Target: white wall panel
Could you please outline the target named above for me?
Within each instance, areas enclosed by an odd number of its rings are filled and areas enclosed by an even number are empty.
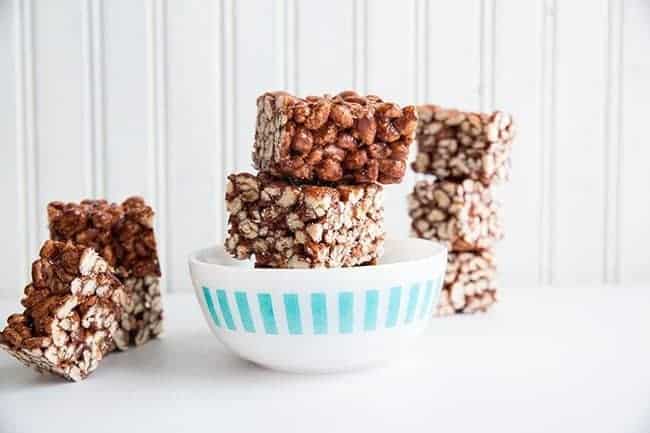
[[[223,231],[222,212],[222,191],[218,191],[224,176],[221,169],[221,148],[224,144],[219,139],[216,122],[218,118],[217,81],[217,50],[216,25],[218,5],[209,0],[190,2],[169,2],[167,11],[168,83],[168,118],[169,176],[168,223],[172,228],[168,242],[170,261],[168,271],[168,287],[173,288],[190,288],[190,282],[186,262],[188,254],[204,245],[215,244]]]
[[[236,94],[233,108],[235,112],[234,124],[235,154],[235,166],[237,171],[252,171],[251,152],[254,138],[256,115],[256,98],[265,91],[282,89],[283,83],[279,81],[274,73],[276,59],[274,55],[274,32],[272,19],[274,12],[274,2],[270,1],[260,2],[256,0],[239,0],[234,3],[235,59],[236,76],[234,85]]]
[[[497,248],[502,280],[514,285],[534,285],[539,283],[540,240],[541,166],[542,155],[541,128],[541,104],[543,23],[541,6],[531,8],[529,3],[516,0],[496,1],[495,17],[496,37],[494,48],[494,88],[492,92],[494,108],[512,113],[518,128],[518,135],[512,151],[512,179],[501,189],[499,198],[503,205],[505,237]]]
[[[633,285],[648,285],[650,281],[650,253],[648,249],[650,242],[650,170],[648,166],[650,143],[648,131],[648,116],[650,112],[650,4],[645,0],[625,0],[623,13],[622,86],[621,140],[622,146],[621,184],[619,192],[621,196],[620,219],[620,275],[622,283]]]
[[[76,0],[62,0],[58,2],[38,1],[33,2],[33,27],[35,115],[36,132],[35,137],[36,165],[28,168],[36,171],[38,192],[36,205],[37,227],[29,228],[36,231],[38,244],[47,238],[46,204],[53,200],[77,200],[81,197],[90,196],[92,187],[91,168],[87,163],[89,150],[84,141],[82,125],[83,111],[83,101],[82,84],[83,80],[82,33],[82,4]]]
[[[555,111],[550,173],[552,201],[551,234],[552,238],[551,255],[552,282],[585,284],[602,283],[604,277],[605,185],[603,172],[605,167],[605,145],[604,132],[605,118],[607,26],[608,6],[606,0],[592,1],[588,9],[580,2],[560,1],[555,10],[556,19],[555,64],[554,78],[555,90],[553,94]],[[576,26],[579,22],[579,32]]]
[[[620,238],[621,234],[620,225],[621,194],[620,193],[622,140],[621,119],[622,110],[621,101],[622,68],[623,0],[610,0],[608,10],[607,65],[606,70],[607,81],[605,109],[606,121],[604,130],[605,150],[605,180],[606,184],[605,197],[605,228],[604,239],[605,243],[604,264],[604,281],[608,284],[618,284],[620,280]]]
[[[428,74],[426,86],[426,96],[427,100],[443,106],[465,109],[478,110],[479,106],[481,63],[480,53],[481,5],[480,0],[461,0],[452,2],[431,2],[426,3],[428,14]]]
[[[352,88],[354,84],[354,42],[355,38],[354,19],[354,2],[347,0],[332,0],[327,2],[315,1],[296,1],[292,3],[297,9],[295,16],[295,43],[297,73],[296,88],[297,93],[302,96],[327,93],[331,94],[342,90]]]
[[[262,91],[282,88],[304,95],[354,88],[405,104],[428,102],[468,109],[512,111],[520,132],[512,154],[512,179],[499,192],[504,205],[506,238],[498,247],[502,281],[505,286],[600,284],[649,285],[650,201],[646,197],[650,182],[645,118],[650,110],[650,6],[646,0],[599,0],[586,4],[567,0],[462,0],[448,3],[423,0],[337,0],[325,2],[306,0],[136,0],[8,0],[0,3],[0,193],[3,205],[1,243],[12,246],[0,252],[4,272],[0,276],[0,293],[15,295],[21,292],[29,264],[47,234],[45,206],[49,200],[76,200],[93,195],[119,200],[130,194],[142,194],[155,206],[163,267],[172,290],[189,290],[185,258],[191,250],[221,241],[225,227],[223,193],[225,175],[236,170],[251,170],[250,154],[254,133],[255,99]],[[410,172],[403,184],[387,186],[387,228],[391,237],[406,235],[409,223],[404,200],[416,177]]]
[[[367,69],[365,73],[367,77],[367,93],[379,95],[386,100],[397,102],[402,105],[408,105],[413,103],[415,96],[415,18],[415,0],[402,1],[399,8],[395,8],[395,3],[391,0],[370,1],[367,10]]]
[[[103,19],[103,63],[98,66],[103,67],[105,106],[104,120],[105,130],[104,146],[106,183],[105,194],[110,200],[119,201],[133,194],[143,195],[147,200],[153,200],[155,191],[151,180],[153,168],[151,162],[155,156],[149,143],[150,139],[149,86],[147,25],[145,1],[117,0],[101,3]]]
[[[7,288],[7,292],[17,295],[21,293],[27,268],[28,257],[26,253],[25,212],[24,149],[19,119],[23,116],[22,110],[24,103],[21,99],[21,80],[16,72],[20,72],[20,47],[16,34],[22,26],[18,21],[21,13],[21,5],[17,2],[0,2],[0,70],[13,72],[0,81],[0,95],[4,95],[0,108],[0,199],[5,205],[0,215],[0,244],[6,246],[0,250],[0,260],[3,270],[0,274],[0,288]]]
[[[403,106],[413,104],[416,99],[416,79],[415,75],[416,61],[415,35],[416,29],[415,1],[411,0],[401,2],[401,7],[396,9],[393,1],[389,0],[371,1],[367,9],[367,34],[364,76],[368,93],[379,95],[386,100],[396,102]],[[415,174],[407,167],[407,174],[401,184],[386,186],[385,191],[386,210],[385,221],[387,230],[393,238],[409,236],[409,222],[405,219],[406,197],[412,190],[415,182]],[[385,31],[390,28],[390,32]]]

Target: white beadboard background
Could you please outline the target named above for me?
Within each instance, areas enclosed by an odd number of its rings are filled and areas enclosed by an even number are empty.
[[[514,113],[521,133],[513,151],[512,182],[502,188],[507,234],[498,249],[503,286],[590,285],[650,285],[650,136],[650,0],[475,0],[445,1],[407,0],[218,0],[0,0],[0,295],[17,296],[22,290],[30,263],[47,234],[45,206],[48,201],[101,197],[117,200],[139,193],[155,205],[163,271],[170,291],[190,290],[186,261],[189,251],[220,241],[224,229],[223,182],[226,173],[250,169],[256,95],[268,89],[285,89],[303,95],[353,88],[405,104],[430,102],[470,109],[502,109]],[[411,173],[402,185],[388,187],[387,225],[393,237],[407,235],[406,196],[416,177]]]

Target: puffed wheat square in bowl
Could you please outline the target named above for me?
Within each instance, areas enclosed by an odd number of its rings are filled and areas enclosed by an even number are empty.
[[[256,267],[279,268],[299,268],[344,267],[372,264],[383,254],[384,228],[383,187],[377,184],[339,185],[334,187],[318,185],[299,185],[264,174],[237,173],[229,176],[226,188],[226,202],[229,228],[224,247],[234,258],[245,260],[254,255]]]
[[[197,298],[207,324],[219,341],[240,357],[266,367],[283,371],[323,373],[350,370],[382,364],[400,355],[425,329],[437,306],[447,263],[447,250],[441,245],[425,239],[386,240],[384,255],[375,266],[320,269],[254,269],[251,264],[231,259],[222,246],[194,252],[189,259],[190,271]]]

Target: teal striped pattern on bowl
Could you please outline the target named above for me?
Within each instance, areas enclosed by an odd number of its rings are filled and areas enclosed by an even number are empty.
[[[372,332],[411,325],[430,318],[438,301],[443,278],[430,280],[391,287],[382,290],[372,289],[361,291],[313,291],[280,293],[276,292],[252,292],[202,287],[202,299],[214,325],[228,331],[248,333],[258,333],[270,335],[324,335]]]

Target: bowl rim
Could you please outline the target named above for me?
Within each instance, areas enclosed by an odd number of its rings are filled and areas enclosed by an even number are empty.
[[[207,248],[203,248],[196,250],[189,254],[188,259],[190,266],[195,266],[201,268],[211,268],[228,272],[239,273],[243,274],[248,273],[272,273],[276,275],[288,274],[294,277],[298,277],[306,274],[311,276],[318,274],[324,276],[333,273],[346,273],[347,275],[364,274],[369,272],[384,271],[388,271],[408,265],[416,265],[420,263],[424,264],[440,256],[446,261],[446,256],[448,252],[448,248],[439,242],[416,238],[405,238],[403,239],[386,239],[384,246],[392,244],[409,242],[431,250],[426,256],[410,260],[403,260],[395,262],[368,266],[364,266],[333,268],[309,268],[291,269],[283,268],[279,269],[267,268],[254,268],[231,266],[215,263],[210,263],[200,259],[200,257],[210,253],[214,254],[215,251],[222,252],[227,256],[229,256],[222,245],[215,245]]]

